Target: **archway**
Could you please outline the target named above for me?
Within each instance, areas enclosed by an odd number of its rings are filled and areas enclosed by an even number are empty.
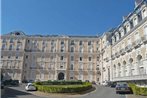
[[[64,80],[64,73],[60,72],[58,75],[58,80]]]

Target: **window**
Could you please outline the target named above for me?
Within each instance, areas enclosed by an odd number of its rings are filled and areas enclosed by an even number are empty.
[[[11,57],[12,56],[8,56],[9,60]]]
[[[80,40],[79,45],[82,45],[84,43],[81,41]]]
[[[30,43],[30,40],[27,40],[28,43]]]
[[[90,41],[88,41],[88,45],[91,45],[93,43]]]
[[[79,51],[81,52],[79,53],[83,53],[83,48],[81,46]]]
[[[146,9],[145,8],[142,12],[143,16],[144,19],[147,15]]]
[[[3,58],[3,56],[0,57]]]
[[[51,45],[54,45],[54,40],[52,40],[51,43]]]
[[[9,48],[9,50],[12,50],[13,49],[13,45],[11,44]]]
[[[71,43],[71,45],[74,45],[74,40],[72,40]]]
[[[89,57],[89,61],[91,61],[91,59],[93,58]]]
[[[17,46],[16,50],[20,50],[20,47],[22,46],[18,45]]]
[[[26,55],[26,60],[28,57],[28,55]]]
[[[71,56],[71,61],[74,61],[74,56]]]
[[[82,57],[80,57],[80,61],[82,61]]]
[[[73,77],[70,77],[70,79],[73,79]]]
[[[64,48],[65,47],[61,46],[61,52],[64,52]]]
[[[130,25],[128,23],[126,26],[126,31],[129,32],[130,30]]]
[[[99,57],[97,57],[97,61],[99,61]]]
[[[18,59],[18,56],[16,56],[16,59]]]
[[[134,27],[135,26],[136,26],[138,22],[136,16],[133,20]]]
[[[13,43],[13,38],[11,38],[10,41],[10,43]]]
[[[2,50],[6,49],[5,48],[5,44],[2,45]]]
[[[71,64],[70,69],[71,70],[75,69],[73,68],[73,64]]]
[[[61,45],[64,45],[64,41],[61,41]]]
[[[1,42],[6,43],[6,39],[2,39],[4,40]]]
[[[71,52],[74,52],[74,47],[71,47]]]
[[[61,56],[60,60],[64,60],[64,58],[65,57]]]

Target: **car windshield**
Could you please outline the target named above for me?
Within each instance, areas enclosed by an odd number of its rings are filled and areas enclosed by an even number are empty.
[[[117,87],[128,87],[128,85],[126,84],[117,84]]]

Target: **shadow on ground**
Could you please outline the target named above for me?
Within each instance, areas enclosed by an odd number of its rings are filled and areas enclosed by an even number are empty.
[[[10,88],[5,88],[4,94],[0,97],[3,98],[12,98],[10,97],[14,98],[17,98],[17,96],[21,96],[30,95],[32,94],[25,92],[14,89]]]

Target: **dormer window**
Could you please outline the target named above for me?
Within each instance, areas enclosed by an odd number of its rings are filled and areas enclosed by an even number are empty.
[[[126,31],[129,32],[130,30],[130,24],[127,24],[126,27]]]
[[[146,9],[143,9],[142,13],[142,17],[145,18],[147,16],[147,12]]]
[[[138,23],[138,20],[136,16],[133,20],[133,24],[135,27]]]
[[[10,41],[10,43],[13,43],[13,38],[11,38]]]
[[[1,42],[6,43],[6,39],[2,39],[4,40]]]

